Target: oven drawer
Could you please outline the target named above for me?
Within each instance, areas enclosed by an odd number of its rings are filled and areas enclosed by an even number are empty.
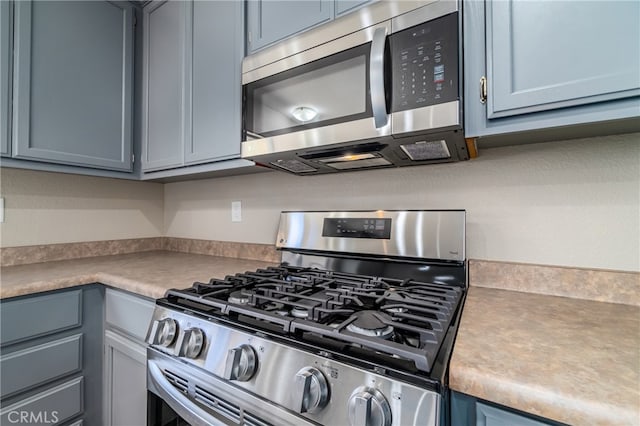
[[[0,384],[0,395],[4,398],[14,393],[28,389],[32,387],[44,384],[52,380],[81,370],[82,366],[82,334],[78,334],[3,355],[0,359],[0,369],[2,373],[2,380]]]
[[[0,345],[12,344],[23,340],[46,335],[59,331],[81,326],[81,290],[64,292],[7,301],[2,303],[0,311],[1,321]]]
[[[144,341],[147,333],[155,305],[153,301],[137,296],[132,295],[124,292],[111,289],[106,289],[106,311],[105,316],[107,325],[120,330],[140,341]]]
[[[78,377],[71,380],[19,401],[9,406],[3,406],[0,416],[0,424],[6,425],[11,424],[25,423],[36,424],[58,424],[79,414],[83,411],[83,377]]]

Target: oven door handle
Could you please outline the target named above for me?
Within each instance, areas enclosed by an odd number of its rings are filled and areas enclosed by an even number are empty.
[[[148,371],[148,386],[149,390],[156,394],[176,412],[179,416],[192,425],[206,425],[223,426],[226,424],[198,406],[191,400],[181,392],[174,387],[165,377],[160,368],[152,361],[147,361]]]
[[[375,30],[371,44],[369,69],[371,102],[375,127],[380,129],[388,124],[388,116],[386,104],[385,77],[385,49],[387,30],[386,26],[380,27]]]

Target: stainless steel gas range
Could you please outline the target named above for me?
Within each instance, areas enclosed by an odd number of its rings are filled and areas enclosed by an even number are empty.
[[[170,290],[157,303],[148,337],[149,424],[238,425],[440,425],[445,423],[447,367],[467,285],[465,246],[465,212],[460,210],[429,211],[283,212],[275,244],[282,252],[282,265],[194,284],[185,290]]]

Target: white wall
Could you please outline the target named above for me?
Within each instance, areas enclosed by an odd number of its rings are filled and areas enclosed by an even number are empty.
[[[73,242],[163,236],[163,184],[92,177],[2,168],[0,172],[0,191],[5,200],[5,222],[0,225],[0,245],[6,247]]]
[[[165,236],[273,244],[280,210],[380,209],[445,209],[462,208],[467,210],[467,244],[468,258],[634,271],[640,271],[640,134],[626,135],[488,149],[480,152],[480,158],[462,163],[306,177],[299,177],[277,172],[215,179],[165,184]],[[233,200],[242,200],[243,223],[231,223],[230,206]]]

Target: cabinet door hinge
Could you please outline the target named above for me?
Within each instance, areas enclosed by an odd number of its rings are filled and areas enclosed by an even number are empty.
[[[487,80],[485,76],[480,77],[480,100],[482,104],[486,103],[487,97]]]

